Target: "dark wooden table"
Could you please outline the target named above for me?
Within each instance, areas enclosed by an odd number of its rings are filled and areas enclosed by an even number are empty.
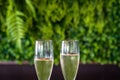
[[[120,80],[120,68],[118,66],[114,65],[107,65],[91,64],[80,64],[78,73],[76,79],[77,80]],[[25,64],[21,65],[13,64],[0,64],[0,80],[37,80],[37,78],[34,67],[33,65]],[[54,66],[53,71],[51,76],[51,80],[64,80],[61,70],[60,65],[56,66]]]

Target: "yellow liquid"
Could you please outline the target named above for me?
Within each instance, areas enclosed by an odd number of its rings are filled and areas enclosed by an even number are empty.
[[[45,58],[41,58],[43,59],[36,59],[34,60],[36,72],[39,80],[49,80],[52,72],[53,64],[53,60],[51,59]]]
[[[64,78],[66,79],[64,80],[75,80],[78,69],[79,63],[79,54],[61,54],[60,57],[61,66]]]

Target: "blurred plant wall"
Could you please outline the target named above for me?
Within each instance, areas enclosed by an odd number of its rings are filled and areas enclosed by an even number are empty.
[[[0,0],[0,61],[16,61],[21,62],[26,60],[32,63],[33,63],[34,53],[34,44],[36,39],[49,39],[53,40],[54,44],[54,48],[55,64],[59,63],[60,45],[61,41],[65,39],[75,39],[79,40],[80,46],[80,58],[82,63],[90,63],[111,64],[115,64],[120,65],[120,0],[5,0]]]

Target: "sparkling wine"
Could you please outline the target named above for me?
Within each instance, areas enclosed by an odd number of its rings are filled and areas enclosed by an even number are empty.
[[[64,78],[66,79],[64,80],[75,80],[76,75],[78,70],[79,62],[79,54],[75,54],[71,53],[72,54],[61,54],[60,57],[61,66]]]
[[[50,80],[50,77],[52,72],[53,64],[53,60],[48,58],[41,58],[43,59],[39,58],[41,59],[36,59],[34,60],[36,72],[39,80]]]

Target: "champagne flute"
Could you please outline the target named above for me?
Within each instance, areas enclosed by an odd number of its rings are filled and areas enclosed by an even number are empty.
[[[65,80],[75,80],[77,73],[79,65],[79,55],[80,57],[79,50],[78,41],[76,40],[64,40],[63,42],[62,40],[61,50],[60,57],[60,61],[63,75]]]
[[[53,49],[52,40],[37,40],[35,44],[35,52],[34,61],[35,69],[37,74],[38,80],[50,80],[50,77],[52,72],[54,59],[53,54]]]

